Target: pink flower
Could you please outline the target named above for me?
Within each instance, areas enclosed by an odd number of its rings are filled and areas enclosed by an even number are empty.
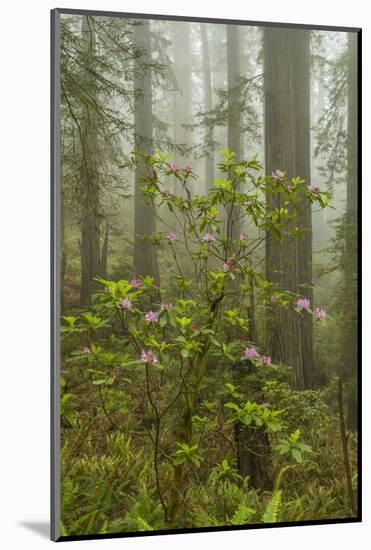
[[[263,401],[263,406],[268,407],[268,409],[271,405],[269,402],[265,401],[264,403]]]
[[[165,189],[163,192],[163,194],[169,198],[173,196],[175,194],[168,189]]]
[[[154,283],[154,287],[157,289],[160,289],[161,287],[161,286],[160,282],[156,282],[158,283]]]
[[[320,191],[320,187],[317,185],[312,185],[311,184],[310,189],[313,193],[319,193]]]
[[[327,316],[327,312],[323,309],[317,307],[315,310],[315,312],[317,320],[319,320],[323,319]]]
[[[246,240],[248,236],[247,235],[246,233],[242,232],[241,232],[239,236],[239,240],[242,241]]]
[[[145,315],[145,320],[149,322],[155,323],[158,322],[159,317],[157,313],[151,310]]]
[[[85,354],[91,354],[91,351],[89,347],[85,346],[82,350],[82,353]]]
[[[209,242],[216,241],[216,238],[212,233],[208,232],[204,235],[203,239],[205,242]]]
[[[260,360],[261,360],[262,365],[270,365],[271,363],[271,357],[269,356],[261,356]]]
[[[288,183],[289,184],[284,185],[284,186],[289,194],[293,189],[292,185]]]
[[[173,304],[171,303],[166,303],[162,302],[160,306],[161,311],[164,311],[172,308],[173,306]]]
[[[155,354],[150,350],[149,349],[146,353],[143,349],[141,352],[141,360],[145,363],[150,364],[154,364],[158,363],[158,360]]]
[[[223,271],[228,271],[232,269],[233,268],[233,264],[230,262],[224,262],[223,265]]]
[[[175,231],[171,231],[167,236],[167,239],[170,241],[177,241],[178,239],[178,237]]]
[[[143,281],[139,279],[135,279],[131,280],[131,285],[135,288],[139,288],[143,283]]]
[[[259,353],[257,351],[255,347],[250,347],[252,348],[247,347],[244,351],[244,356],[248,358],[259,357]]]
[[[185,168],[186,172],[188,173],[192,171],[193,167],[191,165],[187,164]]]
[[[274,305],[276,304],[278,300],[276,296],[272,295],[274,296],[271,296],[271,304]]]
[[[297,307],[302,310],[303,309],[311,308],[310,307],[310,300],[306,298],[299,298],[297,302]]]
[[[170,169],[174,174],[178,172],[180,168],[178,164],[174,163],[170,165]]]
[[[276,180],[280,180],[284,177],[285,173],[278,169],[277,169],[273,172],[272,173],[272,178]]]
[[[132,307],[132,302],[129,298],[125,298],[121,303],[120,306],[122,309],[126,309],[130,310]]]

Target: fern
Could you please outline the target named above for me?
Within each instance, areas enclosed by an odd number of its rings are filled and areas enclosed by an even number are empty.
[[[276,490],[272,495],[266,506],[265,510],[262,517],[262,523],[274,523],[278,521],[278,516],[281,502],[282,494],[282,490]]]
[[[152,531],[153,529],[153,527],[143,518],[139,516],[136,519],[137,526],[139,531]]]
[[[248,523],[251,518],[252,515],[256,513],[256,511],[242,503],[241,503],[235,512],[230,520],[231,525],[242,525]]]

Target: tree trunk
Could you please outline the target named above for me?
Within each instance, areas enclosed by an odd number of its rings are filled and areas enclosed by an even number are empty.
[[[207,27],[205,23],[201,23],[200,27],[202,50],[202,63],[203,71],[204,93],[204,108],[206,113],[211,112],[213,107],[212,96],[212,87],[211,78],[210,61],[208,40],[207,33]],[[213,186],[215,177],[214,160],[214,130],[212,126],[207,126],[205,130],[205,142],[208,148],[205,160],[205,187],[206,193]]]
[[[192,123],[191,106],[191,85],[192,77],[191,54],[191,42],[190,37],[191,27],[189,23],[185,22],[176,22],[174,25],[174,72],[176,77],[177,89],[175,94],[174,117],[174,142],[175,146],[174,157],[174,162],[182,167],[189,163],[189,155],[187,150],[192,144],[192,131],[186,126]],[[177,186],[175,186],[178,192]]]
[[[276,28],[268,28],[264,30],[265,88],[265,164],[268,175],[276,169],[285,171],[288,177],[300,176],[310,183],[310,107],[309,103],[310,61],[310,31]],[[304,238],[298,239],[290,235],[284,235],[281,242],[268,235],[266,249],[266,271],[268,279],[280,290],[286,290],[301,294],[309,298],[312,306],[312,290],[307,285],[312,285],[312,251],[311,210],[309,202],[303,198],[301,205],[301,212],[299,222],[304,228]],[[294,385],[299,388],[311,388],[313,377],[312,318],[306,311],[300,320],[298,314],[290,309],[279,308],[268,324],[268,344],[273,359],[287,364],[294,368]],[[267,193],[267,204],[269,209],[281,206],[282,195]]]
[[[81,305],[89,305],[91,298],[91,294],[96,285],[93,279],[99,275],[100,265],[99,247],[100,233],[100,220],[101,216],[100,205],[100,191],[98,165],[97,166],[98,150],[97,121],[95,109],[85,101],[83,107],[83,116],[81,134],[82,160],[81,175],[81,204],[83,205],[81,217],[81,239],[80,243],[81,261],[81,278],[80,299]],[[84,49],[84,67],[94,67],[94,58],[96,54],[96,37],[92,19],[84,16],[82,24],[82,34]],[[90,71],[86,70],[83,77],[85,93],[89,95],[93,102],[97,101],[96,83],[94,77]]]
[[[100,273],[101,277],[106,279],[107,277],[108,252],[109,244],[109,235],[108,224],[106,224],[104,239],[103,243],[101,256],[100,261]]]
[[[241,118],[240,77],[240,58],[239,35],[239,30],[238,26],[226,25],[227,39],[227,71],[228,93],[228,147],[231,152],[235,153],[235,159],[240,161],[241,149]],[[227,214],[227,218],[231,221],[227,224],[228,238],[234,240],[238,240],[239,234],[239,222],[240,212],[238,206],[232,206],[230,211]]]
[[[134,71],[134,113],[135,135],[135,150],[147,154],[153,154],[152,129],[152,92],[151,69],[151,46],[149,21],[144,20],[135,22],[134,38],[136,53]],[[143,195],[141,179],[145,170],[145,163],[139,157],[135,172],[135,201],[134,224],[134,240],[135,244],[134,255],[134,271],[136,276],[145,276],[150,275],[159,281],[159,272],[156,251],[151,241],[151,236],[155,231],[155,214],[153,204]]]
[[[357,102],[357,33],[348,33],[348,161],[346,217],[344,272],[344,278],[345,288],[343,304],[345,329],[343,355],[342,375],[343,381],[350,382],[347,398],[347,416],[348,428],[353,430],[357,429],[357,370],[358,360],[357,337],[358,332],[357,321],[358,314],[357,307],[358,294],[357,289],[357,216],[358,192],[358,148],[357,137],[358,133]]]

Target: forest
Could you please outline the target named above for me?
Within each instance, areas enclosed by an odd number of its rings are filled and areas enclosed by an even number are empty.
[[[61,373],[60,423],[61,501],[61,535],[79,535],[303,522],[358,517],[357,206],[358,202],[357,33],[281,26],[62,14],[60,22],[61,245],[60,249]]]

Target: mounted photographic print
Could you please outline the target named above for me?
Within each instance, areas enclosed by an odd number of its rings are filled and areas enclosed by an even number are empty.
[[[360,521],[360,390],[358,306],[359,281],[360,103],[360,29],[56,9],[52,14],[52,540],[68,540]]]

